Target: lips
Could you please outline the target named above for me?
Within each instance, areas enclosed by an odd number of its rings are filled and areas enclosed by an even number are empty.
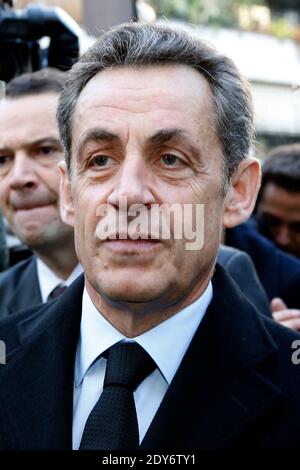
[[[159,240],[144,240],[140,239],[134,240],[129,239],[125,240],[115,239],[113,240],[108,240],[104,241],[103,245],[112,253],[117,256],[130,256],[131,262],[134,262],[135,257],[140,255],[147,256],[151,254],[152,257],[157,251],[163,247],[163,243]]]
[[[126,233],[109,233],[108,235],[107,233],[106,241],[115,240],[121,240],[136,241],[140,240],[141,241],[151,241],[155,242],[156,241],[160,241],[158,237],[150,234],[142,233],[130,233],[132,234]]]
[[[30,210],[35,209],[42,208],[47,206],[51,204],[48,203],[46,204],[21,204],[16,206],[16,205],[13,206],[16,211]]]
[[[10,204],[15,211],[23,211],[41,208],[51,205],[55,203],[56,203],[56,199],[53,197],[49,197],[49,195],[39,195],[38,197],[34,195],[34,196],[25,198],[18,195],[10,198]]]

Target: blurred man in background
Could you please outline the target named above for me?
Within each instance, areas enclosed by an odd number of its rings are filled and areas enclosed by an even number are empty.
[[[262,183],[258,198],[256,215],[259,229],[262,233],[270,239],[281,249],[299,258],[300,258],[300,144],[294,144],[281,146],[272,150],[262,168]]]
[[[248,222],[230,230],[226,235],[226,240],[228,244],[245,251],[250,255],[254,263],[261,281],[268,295],[270,301],[274,319],[283,325],[300,331],[300,298],[299,293],[300,269],[300,144],[292,144],[275,148],[270,152],[262,169],[262,182],[256,206],[256,213],[253,218],[254,224]]]
[[[300,143],[276,147],[269,154],[262,168],[262,182],[256,206],[256,220],[259,231],[276,245],[280,249],[300,259]],[[299,309],[287,309],[287,303],[281,298],[274,298],[271,304],[274,319],[289,327],[300,330],[300,313]],[[299,293],[297,287],[297,293],[292,307],[299,307]]]
[[[60,92],[64,84],[64,73],[55,70],[45,69],[34,73],[25,74],[14,79],[7,85],[6,98],[0,103],[0,199],[3,213],[15,235],[34,252],[35,256],[14,266],[0,276],[0,317],[55,297],[63,291],[62,285],[68,285],[80,272],[74,247],[73,230],[62,222],[59,213],[59,175],[57,164],[63,157],[55,116]]]

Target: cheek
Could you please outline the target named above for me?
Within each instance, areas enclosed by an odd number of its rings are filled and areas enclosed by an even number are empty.
[[[41,168],[39,171],[39,175],[40,179],[43,183],[52,193],[59,194],[60,175],[58,167],[56,167],[49,169]]]
[[[87,244],[89,240],[93,239],[98,220],[97,213],[97,208],[99,205],[99,199],[96,193],[89,188],[87,191],[78,187],[78,190],[74,196],[74,218],[75,224],[74,228],[75,232],[75,236],[82,239],[78,241],[78,243]]]
[[[114,189],[112,181],[103,181],[99,182],[95,177],[94,179],[86,177],[77,177],[72,183],[72,187],[75,189],[76,193],[73,198],[79,202],[77,203],[82,205],[88,203],[95,205],[101,203],[105,203],[111,191]]]
[[[188,181],[175,181],[171,184],[160,180],[153,191],[156,197],[156,200],[160,203],[165,203],[169,205],[178,204],[182,205],[185,204],[192,204],[201,203],[203,198],[203,188],[201,192],[200,185],[194,182],[192,178]]]

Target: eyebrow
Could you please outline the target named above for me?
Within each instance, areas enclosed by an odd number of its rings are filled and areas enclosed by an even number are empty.
[[[41,145],[47,143],[47,144],[58,145],[62,145],[59,139],[54,137],[45,137],[40,139],[39,139],[29,142],[22,144],[22,147],[29,148]],[[0,144],[0,151],[10,151],[11,149],[10,147],[2,146]]]
[[[157,132],[150,137],[149,141],[154,144],[161,145],[175,138],[181,138],[185,133],[186,132],[181,129],[174,128],[170,129],[164,129]]]
[[[194,154],[199,155],[201,150],[196,145],[192,143],[187,132],[185,130],[178,128],[172,128],[170,129],[164,129],[159,131],[152,135],[149,139],[149,145],[161,146],[166,144],[173,140],[183,141],[190,149]]]
[[[147,146],[153,145],[158,147],[164,145],[173,140],[183,141],[189,148],[194,154],[198,155],[201,153],[199,148],[191,142],[188,134],[185,130],[178,128],[171,128],[169,129],[162,129],[155,133],[147,139]],[[80,140],[78,144],[78,148],[77,153],[80,155],[87,144],[95,142],[116,142],[121,143],[120,137],[116,134],[101,128],[95,128],[97,129],[92,129],[86,132]]]
[[[78,149],[76,153],[81,154],[85,146],[90,143],[97,142],[108,142],[119,141],[120,143],[120,139],[118,135],[110,132],[104,129],[98,128],[96,129],[92,129],[86,132],[80,140],[78,144]]]

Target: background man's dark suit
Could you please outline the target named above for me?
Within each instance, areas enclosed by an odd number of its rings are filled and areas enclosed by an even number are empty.
[[[41,303],[42,301],[38,279],[36,258],[33,256],[24,261],[20,262],[8,270],[0,274],[0,318]]]
[[[272,315],[267,295],[259,280],[253,263],[250,257],[246,253],[231,247],[221,246],[219,250],[217,260],[229,273],[244,294],[260,312],[272,318]]]
[[[300,308],[300,295],[299,291],[300,281],[300,262],[297,258],[287,254],[279,249],[269,240],[263,236],[248,222],[226,231],[226,244],[248,253],[254,264],[259,278],[270,300],[276,297],[280,297],[286,303],[289,308]]]
[[[280,326],[271,320],[257,313],[222,267],[217,267],[213,280],[214,295],[213,300],[185,355],[181,364],[140,447],[148,449],[211,449],[215,448],[250,449],[266,449],[299,448],[300,436],[300,390],[299,369],[291,361],[293,340],[300,338],[299,334]],[[7,342],[7,364],[0,367],[0,402],[5,403],[5,407],[0,407],[0,449],[70,449],[72,445],[72,409],[74,361],[80,326],[83,279],[81,275],[61,298],[55,301],[8,318],[1,323],[0,338]]]

